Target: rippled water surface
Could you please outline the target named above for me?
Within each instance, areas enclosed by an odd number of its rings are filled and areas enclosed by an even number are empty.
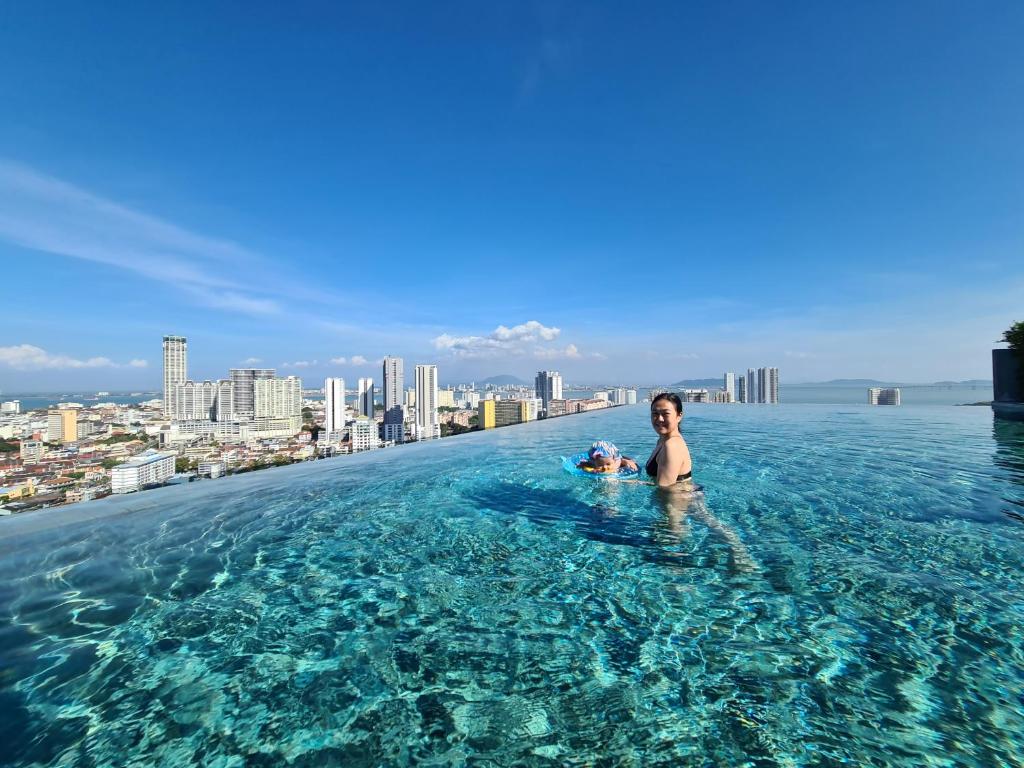
[[[706,498],[659,494],[647,485],[591,481],[563,473],[559,457],[606,437],[644,458],[654,442],[642,406],[589,414],[0,520],[0,760],[16,765],[522,765],[991,766],[1024,765],[1024,433],[1020,425],[996,424],[987,408],[783,407],[690,406],[684,426]]]

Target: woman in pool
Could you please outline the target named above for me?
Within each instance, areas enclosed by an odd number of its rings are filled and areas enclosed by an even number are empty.
[[[692,477],[692,463],[688,447],[680,432],[682,417],[682,404],[680,398],[675,393],[663,393],[656,396],[651,404],[651,425],[659,437],[657,444],[646,464],[646,474],[654,479],[659,487],[667,488],[681,482],[689,482]]]
[[[667,529],[673,537],[681,539],[688,531],[686,520],[689,515],[695,517],[721,536],[728,546],[733,567],[737,571],[757,571],[757,565],[735,531],[719,521],[703,503],[692,481],[692,462],[688,447],[680,432],[683,411],[681,399],[675,393],[663,393],[656,396],[651,404],[651,424],[660,438],[645,467],[647,473],[661,490],[660,497],[667,516]]]

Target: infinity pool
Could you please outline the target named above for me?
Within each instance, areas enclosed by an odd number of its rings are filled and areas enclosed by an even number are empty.
[[[660,495],[649,486],[577,479],[563,472],[558,458],[605,437],[644,459],[654,440],[641,405],[168,489],[0,520],[0,763],[65,766],[476,765],[995,766],[1024,764],[1024,429],[994,423],[988,408],[785,406],[690,406],[684,422],[704,500]]]

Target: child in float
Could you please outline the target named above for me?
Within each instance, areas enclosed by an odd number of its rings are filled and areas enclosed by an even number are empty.
[[[623,456],[615,445],[609,441],[599,440],[594,443],[587,453],[587,457],[575,465],[581,470],[594,473],[617,473],[624,468],[631,471],[637,471],[637,464],[633,459]]]

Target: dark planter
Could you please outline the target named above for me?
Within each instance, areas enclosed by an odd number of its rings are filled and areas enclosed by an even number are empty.
[[[998,349],[992,351],[993,367],[993,409],[997,417],[1015,420],[1024,420],[1024,380],[1022,376],[1020,357],[1014,350],[1004,349]]]

